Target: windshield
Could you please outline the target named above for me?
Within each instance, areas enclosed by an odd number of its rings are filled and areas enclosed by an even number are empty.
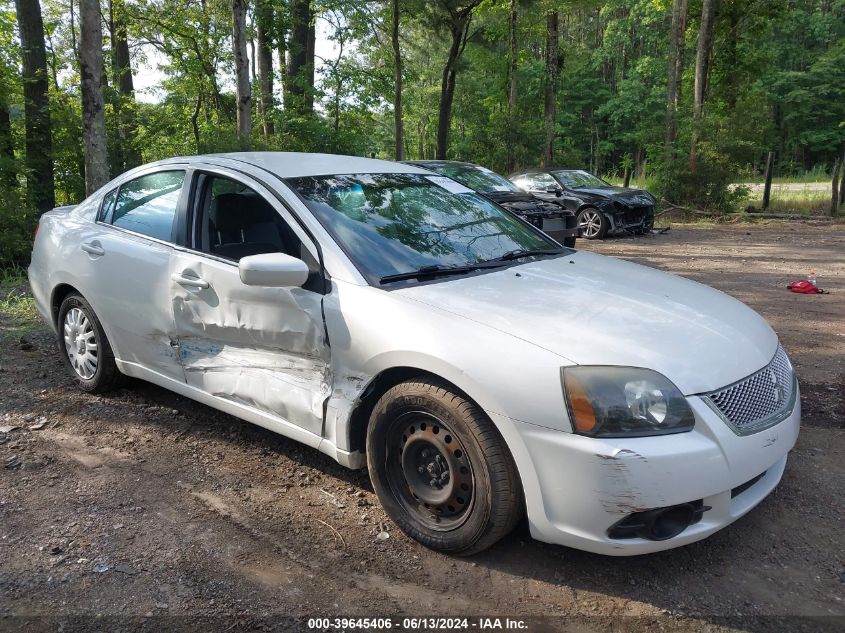
[[[441,176],[387,173],[373,174],[321,176],[288,179],[287,183],[302,197],[308,207],[333,236],[362,272],[372,280],[395,274],[411,272],[427,266],[466,266],[500,257],[511,251],[561,248],[558,244],[529,227],[505,211],[459,184]]]
[[[424,165],[425,168],[449,177],[478,192],[484,193],[507,192],[523,193],[521,189],[505,178],[494,172],[483,167],[463,164],[433,163]]]
[[[552,173],[567,187],[575,189],[582,188],[602,188],[611,187],[612,185],[593,175],[585,171],[579,170],[557,170]]]

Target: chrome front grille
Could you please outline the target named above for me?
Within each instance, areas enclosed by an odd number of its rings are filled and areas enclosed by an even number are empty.
[[[764,429],[785,419],[793,410],[796,393],[796,383],[793,368],[783,348],[779,345],[775,356],[767,366],[748,377],[728,386],[703,395],[703,399],[740,435],[750,434]]]

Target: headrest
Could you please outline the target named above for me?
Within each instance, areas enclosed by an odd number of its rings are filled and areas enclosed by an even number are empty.
[[[210,217],[218,231],[240,231],[256,224],[270,219],[272,211],[264,200],[254,195],[235,193],[227,193],[217,196],[210,210]]]

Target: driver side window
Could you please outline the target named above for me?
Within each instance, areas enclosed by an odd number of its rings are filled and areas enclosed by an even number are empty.
[[[200,174],[197,188],[198,194],[195,212],[193,243],[195,250],[237,263],[243,257],[267,253],[283,253],[304,261],[308,266],[310,274],[303,288],[318,291],[321,285],[320,265],[296,233],[270,203],[250,187],[229,178],[208,174]]]
[[[237,262],[243,257],[266,253],[283,253],[303,259],[303,248],[300,240],[270,203],[255,191],[243,184],[221,176],[203,175],[201,180],[197,219],[195,226],[195,247],[202,252]]]

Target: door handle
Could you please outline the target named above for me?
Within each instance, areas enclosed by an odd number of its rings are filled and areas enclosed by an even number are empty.
[[[105,256],[105,250],[100,246],[98,242],[93,242],[89,243],[83,243],[80,248],[85,252],[91,255],[98,256]]]
[[[187,277],[179,273],[175,273],[170,277],[173,281],[180,285],[196,289],[206,289],[210,287],[210,284],[205,280],[198,278]]]

